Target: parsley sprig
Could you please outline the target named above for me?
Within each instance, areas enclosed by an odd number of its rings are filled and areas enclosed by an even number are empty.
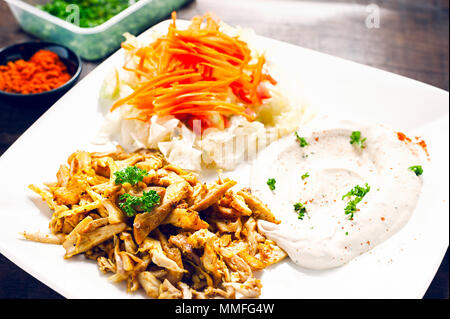
[[[310,176],[308,172],[307,172],[301,176],[302,181],[303,180],[309,177]]]
[[[272,191],[275,190],[276,186],[275,187],[276,181],[274,178],[270,178],[267,180],[267,184]]]
[[[295,204],[294,205],[294,209],[297,213],[298,215],[298,219],[303,220],[304,217],[307,212],[306,207],[302,204],[304,203],[299,202]]]
[[[121,184],[128,183],[132,185],[134,185],[143,180],[143,177],[147,175],[148,173],[147,171],[138,167],[134,166],[129,166],[127,167],[114,173],[115,177],[115,183],[117,184]]]
[[[119,198],[119,206],[127,216],[132,217],[135,215],[137,210],[142,211],[148,212],[152,210],[155,206],[159,204],[160,200],[160,197],[155,190],[151,190],[147,192],[143,192],[142,196],[135,196],[128,193],[122,194]]]
[[[298,133],[299,132],[295,132],[295,135],[300,146],[300,147],[304,147],[309,145],[309,144],[304,137],[300,137]]]
[[[421,165],[414,165],[416,166],[412,166],[408,168],[410,170],[416,174],[418,176],[422,175],[423,173],[423,169]]]
[[[364,144],[367,138],[362,138],[361,140],[361,132],[359,131],[353,131],[350,137],[350,144],[355,144],[361,148],[361,149],[365,148],[365,146]]]
[[[350,200],[344,210],[346,215],[349,215],[349,219],[352,220],[354,216],[354,213],[359,210],[356,206],[356,205],[361,202],[363,198],[370,190],[370,186],[366,183],[364,188],[358,185],[357,185],[347,193],[348,194],[343,195],[342,200],[343,200],[347,197],[351,197],[353,196],[354,198]]]

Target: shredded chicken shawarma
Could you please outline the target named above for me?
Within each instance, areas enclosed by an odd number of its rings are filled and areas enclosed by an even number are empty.
[[[56,175],[57,181],[44,188],[30,185],[30,189],[39,194],[53,211],[49,226],[51,234],[23,232],[24,237],[29,240],[62,245],[65,250],[65,259],[83,253],[87,258],[96,260],[99,268],[104,273],[111,273],[110,280],[117,282],[126,281],[128,293],[142,288],[151,298],[236,298],[238,294],[246,298],[260,297],[262,286],[260,280],[254,277],[254,272],[278,262],[288,255],[274,243],[267,239],[257,229],[257,219],[279,223],[267,207],[246,188],[236,192],[232,188],[237,182],[219,176],[216,182],[210,185],[200,182],[197,176],[167,163],[162,155],[156,151],[140,150],[134,153],[126,153],[119,146],[115,152],[99,153],[77,152],[69,156],[67,165],[61,165]],[[136,206],[136,215],[130,216],[119,207],[124,193],[139,197],[150,189],[161,198],[156,206],[145,211]],[[145,176],[135,184],[126,183],[116,183],[116,172],[131,166],[145,170]]]

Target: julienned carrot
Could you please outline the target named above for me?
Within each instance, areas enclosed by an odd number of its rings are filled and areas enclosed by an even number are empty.
[[[277,83],[272,77],[263,71],[265,60],[264,56],[258,56],[255,63],[251,63],[252,59],[251,52],[247,44],[236,37],[232,37],[220,31],[220,24],[209,14],[193,18],[189,27],[185,30],[176,29],[176,13],[172,12],[172,21],[167,34],[157,39],[148,46],[141,48],[137,48],[128,43],[122,44],[122,48],[128,52],[129,56],[137,58],[137,62],[134,67],[128,67],[128,60],[124,66],[125,70],[135,73],[141,82],[130,95],[117,101],[111,108],[111,111],[125,104],[131,105],[138,109],[143,120],[155,115],[173,115],[181,118],[219,114],[224,118],[233,114],[245,116],[249,120],[254,120],[256,115],[254,109],[261,104],[263,100],[270,97],[264,89],[262,82]],[[230,94],[234,95],[235,99],[230,99]]]
[[[158,87],[158,85],[169,83],[174,80],[180,80],[189,78],[196,75],[200,75],[200,73],[188,73],[195,71],[193,70],[179,70],[169,74],[167,73],[156,76],[147,82],[145,82],[130,95],[124,98],[119,100],[113,105],[111,110],[114,110],[115,108],[127,103],[134,101],[132,99],[140,96],[147,91],[151,90]],[[187,73],[187,75],[182,73]]]

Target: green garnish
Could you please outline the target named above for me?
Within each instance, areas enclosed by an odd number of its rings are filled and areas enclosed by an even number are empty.
[[[353,220],[354,214],[358,210],[356,206],[361,200],[361,199],[363,199],[358,197],[353,200],[349,201],[347,205],[344,210],[345,214],[348,215],[350,220]]]
[[[97,26],[105,22],[122,11],[129,7],[133,3],[129,0],[52,0],[43,5],[38,5],[37,8],[47,12],[54,16],[74,24],[80,24],[77,26],[84,28],[88,28]],[[73,12],[78,12],[79,14],[77,21],[72,21]],[[77,9],[73,9],[75,5]]]
[[[416,166],[412,166],[408,168],[408,169],[412,171],[418,176],[422,175],[423,171],[423,169],[421,165],[414,165]]]
[[[354,197],[354,198],[347,203],[347,205],[344,210],[346,215],[349,215],[349,219],[352,220],[354,216],[354,213],[359,210],[356,206],[356,205],[361,202],[363,198],[370,190],[370,186],[366,183],[365,188],[358,185],[357,185],[345,195],[343,195],[342,200],[347,197],[355,196]]]
[[[309,178],[309,173],[307,172],[301,176],[302,181],[303,180],[307,178],[308,176]]]
[[[127,216],[132,217],[135,215],[137,210],[141,211],[148,212],[152,210],[154,206],[158,205],[160,201],[160,197],[155,190],[151,190],[147,192],[144,191],[142,196],[134,196],[127,193],[123,194],[119,197],[119,201],[118,206],[124,211]]]
[[[359,131],[353,131],[350,137],[350,144],[354,144],[358,145],[361,149],[365,148],[364,142],[365,142],[367,138],[365,138],[361,139],[361,132]]]
[[[299,203],[294,204],[294,209],[297,213],[298,215],[298,219],[303,220],[303,218],[307,212],[306,209],[306,208],[301,202],[297,202]]]
[[[370,185],[369,187],[367,183],[365,184],[365,188],[358,185],[357,185],[346,194],[341,198],[344,199],[346,197],[354,196],[363,198],[370,190]]]
[[[309,144],[304,137],[300,137],[298,133],[296,132],[295,131],[295,136],[296,136],[298,143],[299,141],[300,147],[304,147],[308,145],[309,145]]]
[[[267,180],[267,184],[272,191],[275,190],[276,187],[275,186],[276,180],[274,178],[270,178]]]
[[[134,185],[143,180],[143,177],[147,175],[149,173],[145,170],[139,168],[135,166],[129,166],[124,169],[121,170],[114,173],[115,177],[115,184],[121,184],[128,183],[132,185]]]

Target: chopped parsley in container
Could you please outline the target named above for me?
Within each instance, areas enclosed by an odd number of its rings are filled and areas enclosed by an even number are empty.
[[[63,45],[71,49],[85,60],[93,61],[101,59],[120,48],[120,44],[126,39],[122,35],[127,32],[136,36],[153,25],[167,18],[173,10],[177,10],[183,5],[192,0],[137,0],[133,1],[115,0],[60,0],[42,1],[38,3],[47,3],[42,6],[36,7],[36,1],[28,0],[21,1],[11,0],[5,0],[23,30],[30,34],[43,40]]]
[[[102,24],[114,16],[126,9],[131,5],[139,1],[140,0],[62,0],[53,0],[43,5],[37,5],[38,8],[47,12],[54,16],[65,20],[71,23],[75,24],[79,23],[78,27],[87,28],[94,27]],[[75,10],[78,10],[79,14],[79,19],[71,18],[74,17]],[[78,7],[78,9],[74,9],[74,5]]]

